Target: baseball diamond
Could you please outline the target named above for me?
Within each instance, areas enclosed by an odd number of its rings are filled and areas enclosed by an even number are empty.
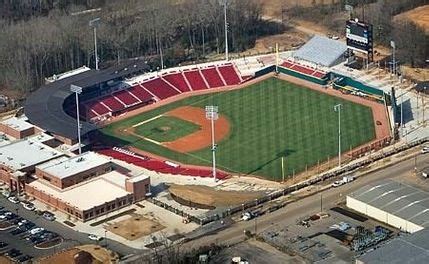
[[[185,153],[159,145],[127,132],[134,125],[184,106],[200,107],[203,111],[205,105],[218,105],[220,114],[229,120],[230,130],[228,135],[218,142],[217,157],[219,168],[234,173],[255,175],[274,180],[281,180],[281,160],[284,156],[286,174],[289,177],[328,159],[336,157],[338,149],[338,116],[333,109],[334,105],[341,103],[343,107],[341,119],[342,129],[342,151],[345,152],[374,139],[376,135],[375,131],[373,114],[370,107],[358,104],[338,97],[332,96],[276,78],[270,78],[260,82],[241,89],[190,97],[109,125],[101,131],[116,143],[133,147],[186,164],[205,165],[210,165],[211,159],[211,151],[209,147]],[[170,129],[181,129],[179,125],[171,125]],[[150,122],[141,126],[151,126]],[[178,123],[185,122],[181,119]]]

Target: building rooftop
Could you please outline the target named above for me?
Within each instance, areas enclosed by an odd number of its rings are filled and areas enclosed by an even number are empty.
[[[30,137],[28,138],[34,141],[37,141],[41,143],[44,143],[50,140],[54,139],[54,137],[48,134],[44,133],[39,133],[41,134],[37,134]]]
[[[347,50],[346,44],[340,41],[336,40],[330,39],[326,37],[316,35],[307,42],[307,43],[297,50],[293,56],[299,59],[305,60],[316,64],[329,67],[334,65],[343,55]]]
[[[34,166],[42,163],[59,157],[65,155],[58,151],[35,140],[29,139],[22,139],[0,147],[0,163],[8,167],[13,170],[21,170],[31,166]]]
[[[358,260],[364,263],[408,264],[421,264],[428,263],[429,255],[429,229],[423,229],[414,233],[396,238],[388,243],[379,248],[364,255],[358,258]]]
[[[103,177],[100,177],[64,190],[58,189],[50,185],[44,183],[39,179],[28,184],[34,188],[60,200],[71,206],[72,206],[81,210],[87,210],[105,203],[125,196],[131,194],[115,184],[108,181]],[[115,177],[118,172],[113,171],[103,175],[107,177],[109,175]]]
[[[61,158],[53,160],[37,166],[37,168],[55,177],[62,179],[69,177],[88,170],[111,162],[106,158],[93,152],[86,152],[77,156],[66,158]]]
[[[20,131],[24,131],[33,128],[34,126],[28,122],[27,123],[27,118],[24,118],[12,117],[1,122],[2,124],[14,129],[15,130]]]
[[[379,209],[423,227],[429,227],[429,193],[411,186],[392,180],[384,180],[363,187],[349,195],[351,197]]]

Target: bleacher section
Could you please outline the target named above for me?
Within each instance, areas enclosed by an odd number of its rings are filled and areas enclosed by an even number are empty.
[[[124,90],[114,94],[114,96],[127,106],[135,105],[135,104],[139,103],[139,100],[128,91]]]
[[[279,67],[279,72],[287,74],[296,77],[322,85],[327,85],[328,81],[327,73],[321,70],[307,66],[305,66],[295,62],[286,60],[281,65],[281,67]]]
[[[135,153],[128,151],[124,151],[121,149],[113,148],[115,149],[107,149],[99,150],[98,153],[118,159],[135,165],[141,167],[154,171],[161,173],[180,175],[194,176],[203,177],[212,177],[212,171],[209,169],[191,167],[179,165],[175,166],[170,165],[164,161],[139,155]],[[223,179],[229,176],[225,173],[218,171],[217,176],[218,179]]]
[[[104,105],[110,110],[114,112],[119,111],[123,109],[124,109],[124,105],[122,104],[113,97],[112,96],[108,96],[110,97],[107,97],[100,99],[100,102]]]
[[[164,79],[158,78],[156,78],[146,82],[142,82],[142,86],[146,88],[149,91],[160,99],[162,100],[175,95],[180,94],[180,92],[179,92],[163,80]]]
[[[217,68],[209,68],[201,70],[201,72],[206,80],[210,87],[211,88],[215,88],[225,86],[225,85],[218,73],[216,69]]]
[[[185,71],[184,74],[189,83],[190,83],[192,90],[201,90],[206,89],[208,88],[203,79],[199,71],[197,70],[193,70],[189,71]]]
[[[219,71],[223,77],[227,85],[236,85],[240,83],[241,81],[241,80],[236,71],[233,65],[225,65],[227,66],[218,67]]]
[[[83,106],[86,112],[87,118],[91,119],[104,116],[119,114],[124,112],[130,108],[135,108],[152,102],[166,99],[173,96],[192,91],[202,90],[240,84],[242,80],[232,64],[224,65],[208,65],[203,68],[192,68],[181,71],[177,70],[165,73],[160,73],[149,78],[137,80],[133,86],[95,100],[84,102]]]
[[[162,78],[169,82],[169,83],[173,85],[177,88],[182,92],[186,92],[191,91],[186,82],[182,74],[183,73],[173,73],[175,74],[170,74],[162,76]]]
[[[139,85],[136,85],[132,87],[128,90],[130,93],[130,94],[138,98],[140,101],[145,102],[151,100],[153,96],[144,89]]]

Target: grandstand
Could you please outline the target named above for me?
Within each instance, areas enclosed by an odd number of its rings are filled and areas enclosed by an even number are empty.
[[[96,122],[97,121],[126,112],[128,110],[166,99],[184,93],[195,91],[211,89],[237,85],[243,81],[233,64],[232,63],[217,65],[210,65],[203,67],[196,67],[180,69],[177,71],[167,71],[155,73],[145,79],[136,82],[131,85],[128,84],[119,91],[115,91],[109,95],[98,98],[92,98],[82,103],[82,108],[86,111],[83,117],[87,120]]]

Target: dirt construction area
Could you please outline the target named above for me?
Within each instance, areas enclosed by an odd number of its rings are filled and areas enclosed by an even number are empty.
[[[130,218],[105,226],[105,229],[128,240],[134,240],[161,230],[165,228],[164,226],[157,222],[146,218],[141,215],[133,214]]]
[[[262,193],[256,192],[230,191],[216,190],[210,187],[199,185],[171,185],[169,188],[169,192],[174,195],[182,199],[187,201],[191,201],[196,203],[205,205],[218,207],[235,205],[255,199],[262,195]]]
[[[426,33],[429,34],[429,5],[425,5],[411,10],[395,16],[395,20],[398,19],[406,19],[412,21],[423,29],[425,29]]]

